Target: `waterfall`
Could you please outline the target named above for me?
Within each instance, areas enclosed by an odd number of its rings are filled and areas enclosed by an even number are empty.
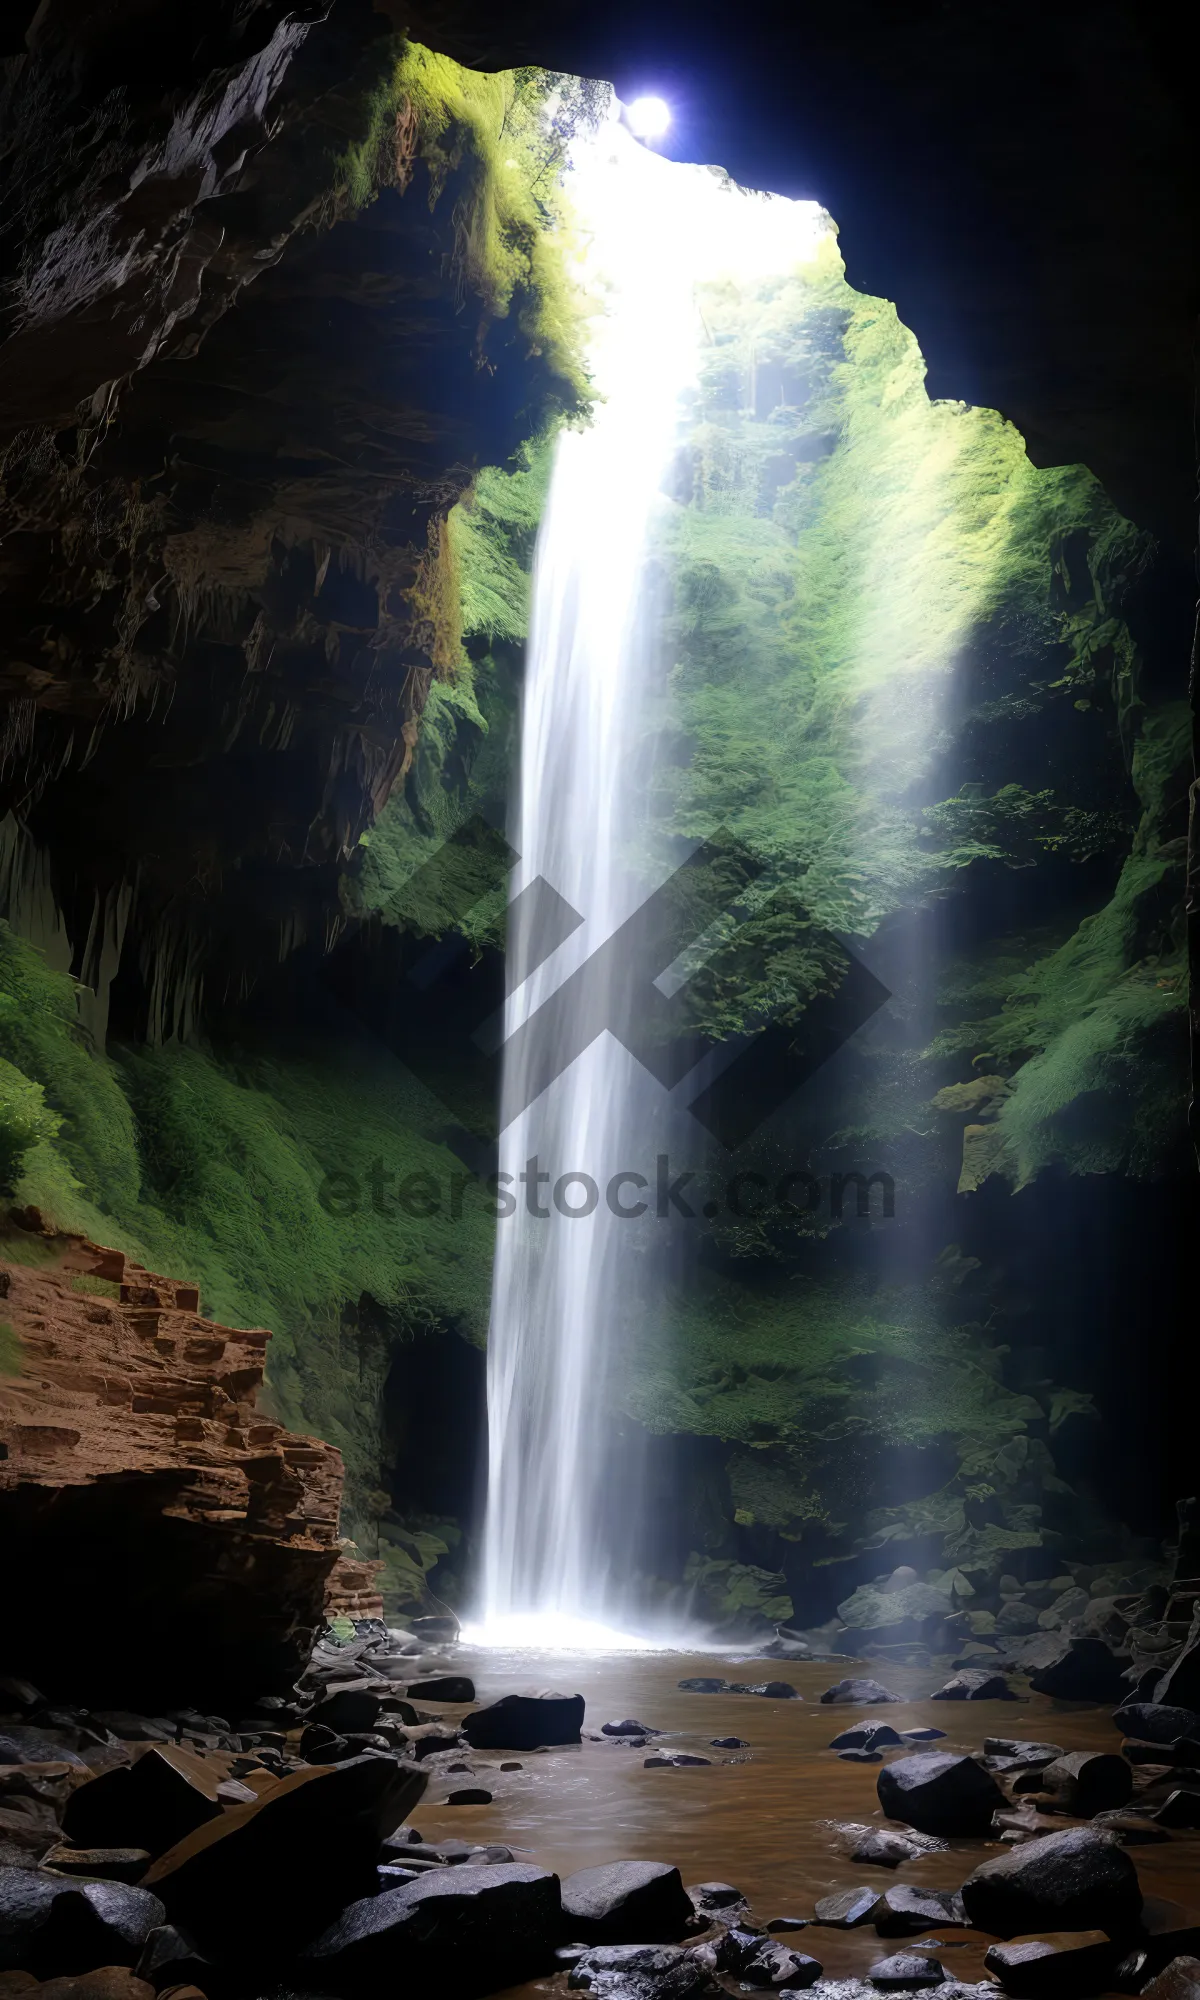
[[[615,119],[574,150],[568,190],[586,250],[586,283],[600,298],[588,359],[598,398],[590,424],[561,434],[536,555],[513,843],[519,857],[510,922],[500,1169],[511,1176],[512,1212],[498,1221],[488,1359],[489,1472],[481,1636],[497,1642],[580,1643],[638,1622],[628,1587],[641,1497],[635,1427],[619,1423],[614,1328],[623,1313],[654,1310],[655,1287],[665,1282],[663,1227],[655,1209],[654,1166],[667,1095],[611,1033],[581,1030],[581,1021],[609,1018],[622,967],[592,955],[670,870],[652,858],[641,828],[665,675],[646,563],[668,472],[679,442],[704,331],[694,295],[697,280],[750,261],[785,267],[812,241],[821,212],[812,205],[747,195],[712,170],[675,165],[643,149]],[[643,1216],[618,1215],[609,1201],[610,1182],[619,1173],[641,1172],[650,1183]],[[520,1029],[585,961],[582,987],[524,1038]],[[570,921],[546,885],[583,920],[551,951]],[[614,1202],[633,1208],[639,1189],[617,1188]]]

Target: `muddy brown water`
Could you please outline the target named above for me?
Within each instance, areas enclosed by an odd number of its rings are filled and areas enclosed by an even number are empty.
[[[894,1870],[857,1865],[837,1852],[826,1820],[882,1823],[875,1790],[879,1765],[845,1764],[827,1747],[831,1738],[855,1722],[884,1719],[899,1730],[931,1725],[947,1732],[932,1749],[975,1751],[990,1734],[1048,1740],[1070,1749],[1120,1749],[1109,1708],[1056,1702],[1033,1693],[1008,1702],[947,1703],[928,1700],[944,1671],[851,1662],[800,1664],[681,1653],[596,1655],[462,1650],[455,1665],[473,1676],[481,1703],[514,1691],[580,1692],[586,1699],[585,1729],[628,1716],[668,1733],[663,1748],[712,1756],[712,1766],[645,1769],[652,1745],[635,1750],[612,1740],[536,1752],[466,1753],[473,1772],[437,1776],[413,1818],[424,1838],[497,1842],[561,1875],[614,1859],[655,1859],[677,1864],[686,1884],[721,1880],[741,1889],[760,1923],[777,1916],[811,1917],[817,1897],[864,1883],[882,1891],[895,1882],[955,1889],[980,1860],[1007,1851],[1000,1842],[965,1840]],[[1200,1834],[1175,1834],[1170,1842],[1131,1848],[1144,1893],[1200,1910]],[[869,1925],[855,1932],[819,1927],[786,1939],[821,1960],[829,1977],[862,1976],[874,1959],[901,1948],[926,1947],[922,1939],[880,1940]],[[901,1704],[870,1708],[821,1705],[818,1697],[833,1681],[854,1673],[873,1676],[904,1698]],[[947,1929],[931,1951],[957,1979],[978,1979],[989,1938]],[[679,1679],[704,1676],[750,1681],[779,1677],[796,1687],[801,1700],[681,1691]],[[474,1783],[494,1792],[487,1807],[444,1804],[448,1790]],[[715,1750],[710,1739],[730,1734],[746,1739],[745,1751]],[[562,1979],[521,1989],[526,1995],[550,1995]],[[498,1765],[516,1759],[522,1768],[504,1774]]]

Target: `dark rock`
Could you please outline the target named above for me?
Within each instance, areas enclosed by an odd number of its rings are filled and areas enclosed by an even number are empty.
[[[11,1710],[28,1711],[36,1709],[44,1704],[44,1698],[40,1691],[29,1681],[19,1676],[0,1675],[0,1706],[6,1713]]]
[[[1172,1902],[1151,1896],[1144,1899],[1138,1935],[1131,1948],[1137,1957],[1141,1983],[1163,1971],[1171,1961],[1181,1956],[1193,1956],[1200,1953],[1200,1923],[1195,1914]]]
[[[1004,1768],[1044,1768],[1065,1754],[1063,1747],[1054,1744],[1028,1740],[986,1737],[983,1748],[988,1757],[996,1760]]]
[[[475,1684],[466,1676],[442,1676],[408,1684],[407,1692],[410,1699],[456,1704],[474,1702],[476,1698]]]
[[[1028,1673],[1032,1690],[1063,1700],[1103,1701],[1118,1700],[1126,1691],[1121,1664],[1102,1639],[1076,1637],[1058,1641],[1045,1651]]]
[[[143,1741],[168,1742],[174,1740],[175,1730],[165,1719],[151,1718],[122,1710],[97,1710],[92,1712],[94,1721],[123,1741]]]
[[[937,1986],[947,1977],[946,1973],[938,1961],[922,1954],[900,1953],[874,1963],[870,1968],[867,1975],[872,1985],[883,1991],[907,1991]]]
[[[1122,1746],[1122,1756],[1131,1765],[1152,1764],[1164,1767],[1194,1770],[1200,1767],[1200,1743],[1188,1738],[1181,1738],[1169,1744],[1146,1742],[1127,1737]]]
[[[796,1917],[784,1916],[768,1920],[766,1927],[767,1933],[793,1933],[810,1927],[811,1923],[810,1919]]]
[[[149,1867],[152,1857],[148,1850],[136,1848],[86,1849],[68,1845],[58,1845],[42,1856],[42,1866],[60,1874],[136,1884]]]
[[[711,1962],[712,1968],[722,1972],[740,1975],[743,1967],[750,1962],[766,1940],[762,1931],[750,1923],[736,1922],[731,1924],[713,1947],[702,1947],[706,1962]]]
[[[875,1764],[883,1761],[881,1752],[869,1749],[849,1749],[838,1752],[839,1761],[844,1761],[865,1764]]]
[[[996,1632],[1008,1635],[1023,1635],[1035,1633],[1039,1628],[1039,1614],[1032,1606],[1018,1599],[1011,1599],[1002,1605],[996,1616]]]
[[[459,1620],[451,1613],[431,1614],[412,1619],[408,1625],[413,1637],[436,1646],[457,1641],[460,1629]]]
[[[546,1694],[537,1696],[513,1694],[467,1716],[462,1723],[463,1734],[473,1748],[525,1750],[579,1742],[585,1707],[583,1695]]]
[[[43,1979],[87,1972],[102,1966],[134,1966],[151,1932],[165,1921],[164,1905],[143,1889],[117,1883],[94,1881],[68,1883],[58,1876],[24,1868],[0,1867],[0,1971],[21,1969]]]
[[[1171,1792],[1154,1813],[1155,1822],[1163,1827],[1181,1830],[1200,1830],[1200,1794],[1182,1787]]]
[[[594,1947],[576,1957],[568,1976],[568,1988],[587,1990],[598,2000],[688,2000],[711,1984],[709,1966],[700,1952],[685,1950],[677,1946],[629,1945]]]
[[[740,1973],[741,1981],[750,1987],[801,1990],[812,1986],[821,1976],[823,1968],[819,1961],[779,1943],[764,1943],[742,1967]]]
[[[831,1741],[829,1747],[838,1751],[851,1749],[876,1750],[900,1745],[902,1737],[887,1723],[868,1723],[855,1725],[843,1731]]]
[[[705,1677],[691,1677],[680,1680],[677,1684],[681,1690],[705,1693],[717,1693],[725,1691],[729,1685],[725,1680]]]
[[[639,1736],[643,1738],[660,1734],[659,1730],[631,1719],[608,1722],[601,1726],[601,1734],[610,1737],[618,1737]]]
[[[1118,1936],[1136,1930],[1143,1902],[1136,1870],[1128,1855],[1109,1837],[1088,1828],[1073,1828],[1024,1843],[1005,1855],[981,1864],[963,1884],[962,1899],[968,1916],[974,1925],[999,1937],[1025,1936],[1044,1929],[1078,1931],[1097,1928]]]
[[[744,1908],[746,1900],[742,1892],[731,1885],[717,1882],[688,1885],[685,1892],[695,1911],[701,1916],[710,1917],[718,1913]]]
[[[694,1917],[693,1904],[683,1886],[678,1869],[660,1862],[622,1861],[578,1871],[562,1881],[561,1899],[569,1935],[591,1943],[665,1943],[679,1940]]]
[[[1114,1754],[1080,1751],[1064,1755],[1024,1781],[1053,1796],[1061,1810],[1083,1818],[1091,1818],[1094,1813],[1125,1806],[1133,1794],[1133,1773],[1123,1757]]]
[[[981,1668],[966,1668],[957,1673],[929,1698],[936,1700],[1013,1700],[1017,1698],[1002,1674]]]
[[[163,1899],[170,1921],[188,1932],[207,1955],[276,1963],[293,1955],[359,1895],[372,1895],[376,1887],[375,1867],[380,1845],[425,1790],[426,1773],[387,1756],[368,1755],[334,1766],[302,1769],[255,1804],[234,1808],[166,1852],[149,1871],[144,1884]]]
[[[823,1704],[864,1705],[900,1702],[901,1698],[887,1690],[871,1678],[844,1678],[824,1691],[819,1698]]]
[[[1142,2000],[1200,2000],[1200,1958],[1186,1956],[1176,1957],[1148,1986],[1142,1988]]]
[[[520,1864],[435,1870],[401,1886],[350,1904],[311,1947],[305,1957],[305,1982],[321,1992],[363,1994],[427,1988],[462,1999],[522,1983],[552,1970],[563,1927],[558,1878],[537,1866]]]
[[[1112,1720],[1125,1736],[1151,1743],[1170,1744],[1180,1739],[1200,1735],[1200,1715],[1193,1710],[1164,1704],[1131,1702],[1123,1705],[1114,1712]]]
[[[898,1884],[886,1891],[876,1909],[874,1919],[875,1928],[880,1935],[916,1935],[936,1927],[967,1927],[969,1923],[960,1895],[956,1892]]]
[[[838,1928],[856,1928],[873,1920],[881,1900],[877,1890],[868,1886],[841,1891],[819,1899],[815,1905],[815,1919],[818,1924]]]
[[[131,1764],[109,1770],[78,1787],[71,1795],[63,1812],[64,1831],[74,1844],[84,1847],[142,1847],[155,1858],[202,1826],[220,1818],[222,1808],[217,1796],[217,1773],[213,1766],[183,1746],[156,1745]]]
[[[943,1739],[947,1732],[931,1726],[907,1729],[899,1733],[905,1741],[924,1742]]]
[[[927,1833],[950,1837],[980,1835],[988,1831],[993,1813],[1007,1803],[993,1777],[970,1757],[948,1753],[916,1753],[896,1760],[879,1771],[877,1794],[884,1814]]]
[[[1160,1843],[1170,1839],[1169,1833],[1154,1822],[1151,1816],[1142,1810],[1132,1808],[1126,1811],[1115,1810],[1099,1812],[1092,1817],[1093,1825],[1103,1831],[1110,1831],[1124,1846]]]
[[[1194,1709],[1200,1708],[1200,1641],[1190,1635],[1178,1656],[1155,1685],[1153,1697],[1155,1703],[1183,1706]]]
[[[207,1996],[211,1995],[217,1975],[216,1967],[201,1955],[190,1938],[170,1924],[151,1930],[136,1965],[136,1974],[158,1992],[182,1986],[195,1985]]]
[[[353,1732],[370,1731],[380,1713],[381,1701],[379,1695],[366,1688],[342,1688],[327,1694],[310,1710],[310,1728],[305,1730],[305,1740],[318,1728],[325,1728],[337,1737]]]
[[[1015,2000],[1084,2000],[1084,1996],[1099,1993],[1109,1986],[1124,1947],[1113,1944],[1101,1930],[1048,1935],[1038,1939],[1020,1939],[988,1948],[983,1965]]]
[[[729,1736],[711,1740],[712,1746],[724,1749],[737,1749],[750,1747],[748,1742],[735,1736]]]
[[[76,1753],[83,1732],[77,1729],[54,1731],[6,1722],[0,1729],[0,1765],[51,1762],[65,1762],[76,1768],[87,1768],[85,1760]]]
[[[479,1787],[457,1789],[449,1794],[445,1804],[455,1806],[486,1805],[492,1803],[493,1795],[489,1790]]]

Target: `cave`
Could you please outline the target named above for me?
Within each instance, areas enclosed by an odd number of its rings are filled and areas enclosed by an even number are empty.
[[[863,4],[819,18],[651,0],[599,9],[285,0],[25,0],[0,25],[0,1817],[0,1988],[50,2000],[245,2000],[435,1983],[457,1997],[587,1987],[619,2000],[771,1989],[849,2000],[938,1986],[960,1998],[1200,1994],[1200,1554],[1192,1259],[1200,1220],[1194,1107],[1197,196],[1193,33],[1160,6]]]

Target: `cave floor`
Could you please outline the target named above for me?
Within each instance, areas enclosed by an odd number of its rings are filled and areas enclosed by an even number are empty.
[[[964,1839],[894,1870],[855,1863],[837,1852],[827,1821],[882,1822],[875,1789],[879,1766],[844,1763],[827,1747],[832,1737],[862,1720],[886,1721],[899,1731],[931,1725],[947,1733],[932,1749],[972,1751],[991,1735],[1053,1741],[1067,1750],[1121,1748],[1108,1707],[1059,1702],[1034,1693],[1011,1701],[957,1703],[927,1699],[947,1675],[939,1669],[846,1662],[776,1662],[729,1654],[504,1652],[456,1648],[455,1668],[472,1675],[484,1703],[510,1692],[552,1689],[586,1696],[585,1729],[631,1717],[667,1733],[662,1749],[712,1756],[708,1767],[644,1768],[655,1746],[628,1748],[615,1739],[535,1752],[469,1753],[476,1780],[494,1793],[487,1807],[438,1803],[462,1775],[433,1783],[416,1816],[423,1838],[499,1842],[561,1875],[616,1859],[654,1859],[677,1863],[685,1883],[724,1881],[741,1889],[756,1920],[811,1915],[816,1897],[867,1883],[882,1892],[896,1882],[955,1889],[980,1861],[1005,1850],[999,1843]],[[1200,1910],[1200,1834],[1174,1833],[1169,1841],[1130,1847],[1145,1895]],[[892,1946],[868,1925],[856,1930],[814,1929],[795,1942],[821,1960],[829,1977],[862,1976],[883,1949],[926,1949],[917,1937]],[[904,1699],[902,1705],[867,1707],[821,1706],[818,1695],[834,1681],[855,1672],[879,1679]],[[950,1929],[931,1952],[959,1980],[979,1980],[988,1937]],[[681,1678],[782,1679],[795,1686],[802,1700],[681,1691]],[[716,1736],[741,1736],[749,1747],[727,1752],[711,1747]],[[520,1991],[547,1994],[566,1984],[562,1975]],[[499,1765],[516,1760],[522,1768],[501,1773]]]

